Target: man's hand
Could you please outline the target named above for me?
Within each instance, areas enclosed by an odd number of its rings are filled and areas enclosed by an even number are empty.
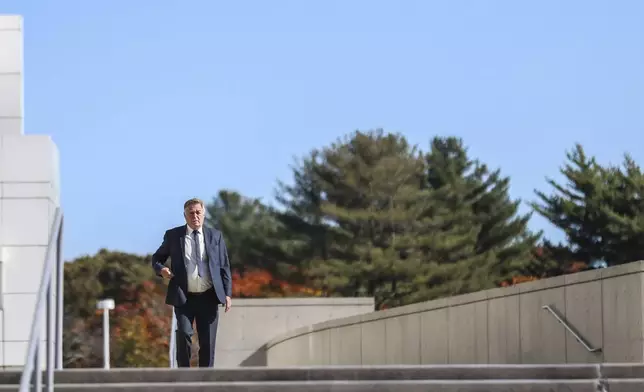
[[[227,296],[226,297],[225,312],[228,312],[230,310],[231,306],[231,297]]]
[[[163,278],[169,279],[173,277],[173,275],[172,273],[168,267],[163,267],[160,272]]]

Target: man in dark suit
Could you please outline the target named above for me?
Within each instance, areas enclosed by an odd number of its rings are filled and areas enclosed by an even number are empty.
[[[152,257],[152,266],[157,274],[169,280],[166,298],[166,303],[173,306],[177,321],[176,339],[177,345],[177,362],[180,367],[190,367],[191,351],[194,321],[198,333],[199,343],[199,367],[213,367],[218,323],[218,307],[224,304],[226,313],[231,307],[232,279],[226,245],[221,232],[203,225],[205,217],[204,203],[198,198],[187,200],[184,205],[184,216],[187,224],[166,231],[161,245]],[[170,258],[170,267],[165,265]]]

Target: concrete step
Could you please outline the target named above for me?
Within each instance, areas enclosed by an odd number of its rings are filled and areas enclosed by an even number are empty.
[[[96,392],[250,392],[410,392],[549,392],[637,392],[644,391],[644,380],[623,379],[619,380],[606,380],[606,388],[601,388],[595,381],[589,380],[453,380],[405,380],[383,381],[319,381],[297,382],[238,382],[226,383],[207,382],[185,383],[181,382],[173,383],[134,384],[130,383],[93,384],[86,385],[74,384],[57,384],[55,390],[59,392],[79,392],[83,391]],[[17,391],[17,386],[4,385],[0,387],[0,391]]]
[[[306,367],[280,368],[252,367],[221,369],[199,369],[137,368],[104,370],[100,369],[69,369],[55,372],[55,383],[60,384],[154,383],[201,382],[239,382],[292,381],[407,380],[511,380],[526,379],[549,380],[594,380],[601,377],[616,379],[644,379],[644,364],[605,364],[599,365],[580,365],[430,365],[360,366]],[[0,371],[0,384],[19,384],[20,373],[15,371]]]

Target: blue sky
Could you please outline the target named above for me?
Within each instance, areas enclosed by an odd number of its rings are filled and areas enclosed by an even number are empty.
[[[603,162],[618,162],[626,151],[644,163],[644,1],[549,0],[545,1],[368,0],[174,1],[165,0],[55,1],[2,0],[0,12],[23,14],[25,30],[25,131],[31,134],[51,134],[61,153],[62,198],[67,220],[65,257],[72,258],[104,247],[143,254],[156,250],[165,229],[182,222],[182,201],[195,195],[210,200],[220,188],[236,189],[246,195],[271,200],[276,179],[289,180],[292,159],[354,130],[380,128],[403,133],[424,148],[433,135],[458,135],[469,145],[471,154],[512,177],[512,196],[533,201],[533,188],[545,188],[545,176],[556,176],[566,151],[579,141]],[[530,224],[558,240],[562,236],[537,216]]]

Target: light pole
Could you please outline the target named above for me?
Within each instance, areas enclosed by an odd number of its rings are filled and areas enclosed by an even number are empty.
[[[104,362],[104,369],[110,369],[110,352],[109,329],[109,311],[115,308],[115,303],[113,299],[104,299],[97,302],[97,309],[103,309],[103,340]]]

